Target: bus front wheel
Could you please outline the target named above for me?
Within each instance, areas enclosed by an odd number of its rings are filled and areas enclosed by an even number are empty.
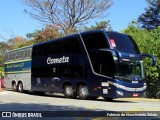
[[[89,99],[89,95],[90,97],[89,92],[87,85],[79,85],[78,90],[78,95],[80,99]]]
[[[21,81],[18,85],[18,92],[22,93],[23,91],[23,85]]]
[[[64,93],[64,96],[68,98],[76,98],[76,96],[73,88],[72,85],[66,84],[64,87],[64,91],[63,89]]]

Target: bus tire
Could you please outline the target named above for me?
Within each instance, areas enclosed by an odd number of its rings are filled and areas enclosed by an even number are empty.
[[[78,92],[77,90],[79,98],[82,99],[90,99],[90,96],[89,91],[87,85],[79,85],[78,88]]]
[[[76,96],[73,88],[72,85],[68,84],[67,84],[63,86],[65,87],[63,89],[64,93],[64,96],[68,98],[76,98]]]
[[[18,90],[16,83],[15,81],[12,86],[14,92],[17,92]]]
[[[107,101],[112,101],[114,98],[102,97]]]
[[[18,92],[22,93],[24,90],[23,89],[23,85],[21,81],[18,85]]]

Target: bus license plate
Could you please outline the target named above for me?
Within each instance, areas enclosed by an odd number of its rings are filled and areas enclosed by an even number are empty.
[[[134,93],[133,96],[134,97],[138,97],[138,93]]]

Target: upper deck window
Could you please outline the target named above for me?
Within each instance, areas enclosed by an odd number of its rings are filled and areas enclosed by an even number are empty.
[[[86,34],[82,35],[83,40],[87,49],[95,49],[108,48],[108,44],[106,39],[104,35],[103,34],[99,32],[100,33],[94,33]]]
[[[106,32],[108,37],[110,41],[110,43],[112,47],[113,48],[123,52],[134,54],[138,54],[140,53],[138,48],[132,37],[128,35],[115,32]]]
[[[50,55],[61,54],[63,53],[66,54],[70,53],[68,54],[79,54],[83,51],[81,51],[81,47],[77,36],[76,37],[62,38],[58,40],[53,40],[45,44],[35,46],[33,52],[33,56],[36,57],[46,56]]]
[[[5,54],[5,60],[6,62],[20,60],[27,59],[31,58],[32,50],[31,48],[26,48],[24,49],[16,50],[8,52]]]

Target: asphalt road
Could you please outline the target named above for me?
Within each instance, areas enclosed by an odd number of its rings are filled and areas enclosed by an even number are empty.
[[[11,91],[2,91],[4,92],[0,92],[0,110],[1,112],[8,111],[14,111],[19,113],[22,112],[27,111],[31,112],[35,111],[38,112],[49,111],[53,111],[43,114],[42,112],[42,115],[50,114],[48,115],[50,116],[55,117],[56,113],[58,115],[57,119],[61,118],[58,116],[60,116],[64,117],[62,119],[71,119],[70,116],[73,119],[77,119],[79,120],[84,119],[88,120],[89,119],[101,120],[112,119],[116,120],[119,119],[126,119],[142,120],[140,119],[149,120],[156,120],[160,119],[160,100],[149,99],[141,98],[134,98],[116,99],[110,102],[106,101],[101,98],[100,98],[96,100],[88,100],[70,99],[64,98],[63,95],[47,94],[42,96],[33,94],[31,93],[19,93]],[[135,115],[135,113],[136,113],[142,117],[131,117],[128,113],[128,112],[131,113],[131,115]],[[128,111],[123,114],[128,117],[123,117],[121,116],[124,111]],[[107,118],[109,117],[107,116],[112,116],[113,114],[114,118],[112,117]],[[136,112],[141,110],[141,113]],[[46,120],[50,118],[49,117],[44,119]],[[103,117],[98,117],[101,116],[101,113]],[[100,111],[104,111],[102,112],[98,113]],[[105,118],[104,114],[106,114]],[[43,119],[43,115],[42,117],[41,119]],[[20,117],[17,118],[20,119]],[[73,118],[72,116],[73,113]],[[97,116],[95,115],[98,114]],[[32,118],[27,118],[30,119]]]

